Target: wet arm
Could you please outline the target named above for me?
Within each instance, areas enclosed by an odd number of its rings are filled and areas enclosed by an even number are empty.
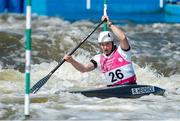
[[[119,39],[121,48],[124,50],[128,50],[130,48],[128,40],[123,31],[124,30],[119,29],[118,27],[114,25],[110,22],[109,21],[109,26],[113,32],[117,37]]]
[[[94,64],[93,63],[83,64],[77,61],[70,56],[66,55],[64,58],[66,61],[72,64],[74,68],[75,68],[79,71],[83,73],[86,72],[93,71],[91,70],[95,69]]]

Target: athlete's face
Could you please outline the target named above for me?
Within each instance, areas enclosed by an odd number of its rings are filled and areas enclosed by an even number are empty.
[[[111,53],[113,45],[112,46],[112,42],[103,42],[105,43],[100,43],[100,45],[103,51],[103,53],[107,55]]]

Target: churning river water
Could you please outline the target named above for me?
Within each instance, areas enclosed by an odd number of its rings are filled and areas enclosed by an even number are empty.
[[[136,74],[137,74],[138,84],[144,84],[157,86],[167,90],[164,96],[156,96],[152,95],[146,96],[136,99],[127,99],[109,98],[107,99],[91,98],[86,97],[80,94],[71,94],[67,92],[63,92],[64,90],[81,89],[90,89],[103,86],[104,82],[98,70],[83,74],[77,71],[69,64],[65,63],[55,72],[44,86],[39,90],[37,94],[31,94],[30,115],[29,119],[24,117],[24,97],[25,83],[24,79],[25,75],[24,71],[25,55],[25,16],[16,14],[2,14],[0,17],[0,120],[66,120],[70,121],[75,120],[106,120],[110,121],[121,120],[129,120],[133,121],[140,120],[157,120],[178,121],[180,118],[180,39],[180,24],[162,23],[137,24],[129,22],[122,24],[118,24],[126,33],[130,40],[130,43],[132,47],[132,58]],[[62,59],[63,55],[69,52],[97,26],[98,22],[93,22],[86,20],[72,22],[54,17],[32,16],[32,45],[31,86],[49,73],[58,63]],[[81,62],[88,62],[91,57],[100,51],[96,42],[98,34],[101,29],[99,29],[75,52],[74,57]]]

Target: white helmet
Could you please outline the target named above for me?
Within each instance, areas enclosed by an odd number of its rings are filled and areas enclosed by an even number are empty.
[[[100,33],[98,39],[98,43],[109,42],[113,42],[113,38],[114,40],[112,33],[108,31],[104,31]]]

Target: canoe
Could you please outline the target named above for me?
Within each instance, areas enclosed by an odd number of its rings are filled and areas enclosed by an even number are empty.
[[[70,91],[70,93],[80,93],[85,96],[90,97],[95,97],[104,99],[105,98],[109,98],[113,97],[120,98],[139,98],[143,96],[152,94],[156,95],[160,95],[163,96],[165,91],[164,89],[154,86],[148,85],[139,85],[133,84],[135,85],[123,85],[112,87],[97,88],[95,89],[82,90]]]

